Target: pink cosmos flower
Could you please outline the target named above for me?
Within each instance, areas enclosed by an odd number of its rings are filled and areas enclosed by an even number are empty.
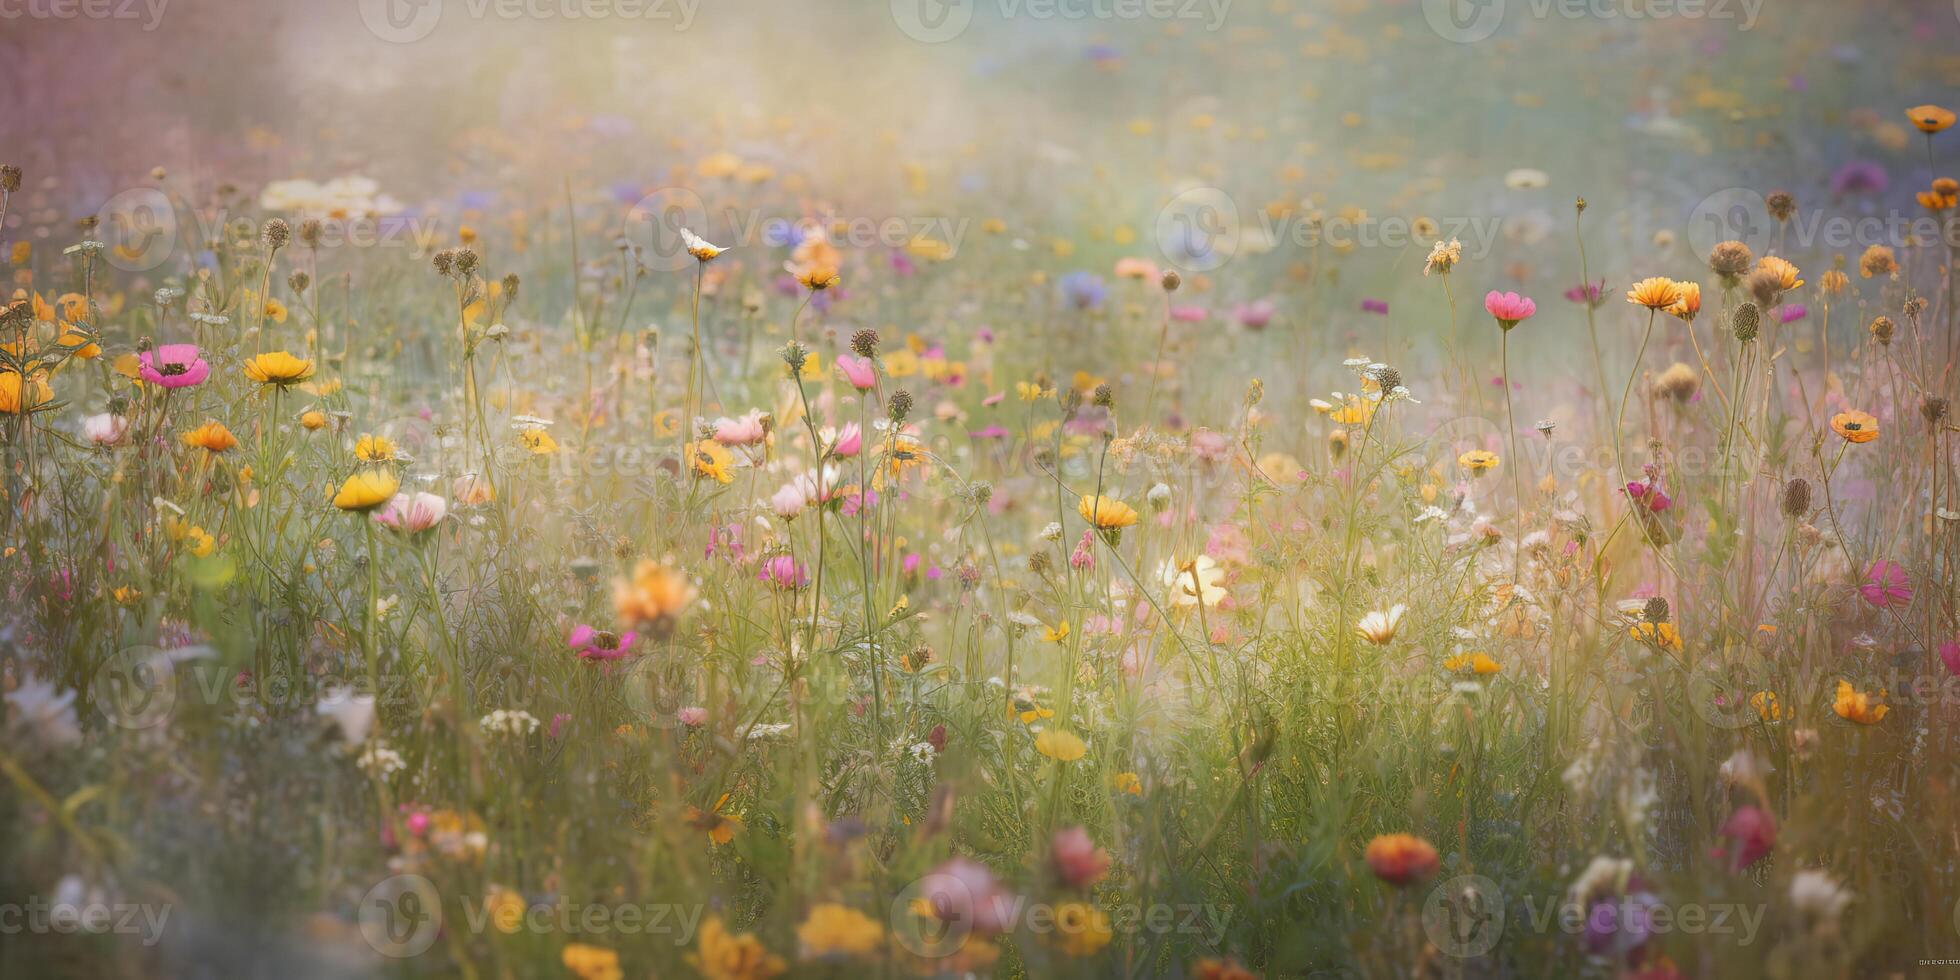
[[[637,637],[637,633],[614,634],[599,630],[589,625],[578,624],[568,639],[568,645],[579,658],[590,661],[613,661],[627,656]]]
[[[760,411],[756,409],[738,418],[721,417],[715,422],[713,437],[716,442],[728,446],[749,446],[763,442],[767,436]]]
[[[1055,832],[1051,842],[1051,856],[1055,870],[1064,883],[1073,888],[1087,888],[1104,877],[1110,865],[1108,853],[1097,846],[1087,831],[1082,826],[1073,826]]]
[[[1276,313],[1276,306],[1271,300],[1262,299],[1246,304],[1238,304],[1233,307],[1233,315],[1241,325],[1254,330],[1264,329]]]
[[[1720,835],[1728,843],[1713,850],[1713,856],[1727,859],[1731,872],[1740,872],[1770,853],[1776,843],[1777,831],[1774,819],[1758,807],[1745,805],[1734,811],[1720,830]]]
[[[1873,563],[1868,570],[1866,583],[1859,586],[1859,592],[1866,602],[1876,608],[1882,609],[1910,604],[1914,593],[1909,584],[1906,570],[1898,563],[1885,558]]]
[[[1488,313],[1496,319],[1502,328],[1508,330],[1520,322],[1533,316],[1536,310],[1535,302],[1514,292],[1500,292],[1493,290],[1485,296],[1485,307]]]
[[[790,555],[780,555],[762,560],[757,578],[781,590],[795,590],[803,587],[809,583],[809,574]]]
[[[847,423],[838,434],[832,449],[832,455],[841,458],[854,458],[862,449],[862,437],[860,427],[855,423]]]
[[[190,344],[167,344],[139,354],[139,374],[145,382],[171,389],[196,386],[208,379],[209,365],[201,358],[198,346]]]
[[[690,727],[700,727],[707,719],[707,713],[704,707],[690,706],[678,710],[676,717],[681,723]]]
[[[866,391],[875,386],[876,380],[875,366],[869,359],[858,357],[848,354],[838,356],[836,363],[849,382],[859,391]]]
[[[425,491],[412,494],[398,494],[372,513],[372,520],[395,531],[414,535],[430,529],[442,521],[447,514],[447,502],[439,496]]]
[[[1013,925],[1013,914],[1018,905],[1015,898],[986,865],[965,857],[955,857],[940,865],[918,883],[922,897],[942,923],[968,923],[973,933],[984,936],[1001,933]]]

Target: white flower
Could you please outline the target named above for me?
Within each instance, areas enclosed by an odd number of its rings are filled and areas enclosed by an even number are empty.
[[[1186,607],[1202,604],[1208,608],[1216,608],[1221,601],[1229,597],[1229,592],[1219,584],[1224,576],[1224,570],[1208,555],[1201,555],[1191,562],[1163,561],[1159,567],[1159,576],[1169,593],[1173,606]]]
[[[1792,905],[1801,913],[1828,928],[1834,928],[1842,912],[1854,896],[1827,872],[1819,869],[1805,869],[1797,872],[1792,879],[1789,892]]]
[[[705,263],[719,256],[726,248],[714,245],[706,241],[689,229],[683,227],[681,231],[682,240],[687,252],[701,262]]]
[[[86,417],[83,421],[83,431],[88,440],[97,446],[111,446],[120,443],[128,431],[129,419],[112,413],[103,413]]]
[[[1634,869],[1632,859],[1617,859],[1602,855],[1594,857],[1584,872],[1568,888],[1568,901],[1583,907],[1591,897],[1598,895],[1615,895],[1624,891]]]
[[[1386,645],[1394,639],[1401,620],[1406,611],[1406,605],[1398,603],[1385,611],[1374,611],[1364,615],[1356,627],[1356,633],[1360,638],[1377,645]]]
[[[521,736],[536,732],[540,726],[539,720],[528,712],[520,709],[498,709],[487,714],[479,720],[479,726],[484,732],[494,735]]]
[[[384,778],[391,776],[405,769],[406,765],[400,754],[389,748],[378,739],[369,744],[367,748],[356,760],[357,764],[372,776]]]
[[[778,737],[788,732],[792,726],[787,723],[778,723],[774,724],[759,724],[752,726],[747,735],[750,740],[764,740]]]
[[[1056,522],[1049,522],[1042,530],[1039,536],[1042,541],[1053,542],[1059,541],[1062,535],[1062,527],[1060,523]]]
[[[915,762],[926,764],[931,763],[936,755],[936,751],[931,743],[922,741],[909,746],[908,753]]]
[[[12,707],[11,720],[29,731],[33,738],[50,746],[60,747],[72,745],[80,741],[81,735],[73,705],[76,694],[73,690],[63,692],[50,683],[30,678],[4,698]]]
[[[316,713],[331,718],[338,727],[344,740],[351,746],[358,747],[366,741],[375,719],[375,697],[371,694],[358,696],[350,687],[332,687],[324,690],[322,700],[316,704]]]

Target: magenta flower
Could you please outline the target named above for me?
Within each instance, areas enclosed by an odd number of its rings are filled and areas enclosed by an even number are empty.
[[[1868,604],[1881,609],[1909,604],[1913,596],[1906,571],[1899,563],[1889,560],[1878,560],[1871,565],[1867,574],[1867,582],[1859,587],[1859,592]]]
[[[1940,645],[1937,652],[1951,675],[1960,676],[1960,642],[1949,641]]]
[[[876,380],[875,366],[871,360],[847,354],[838,356],[836,363],[849,382],[859,391],[866,391],[874,387]]]
[[[1514,292],[1500,292],[1493,290],[1485,296],[1485,307],[1488,313],[1496,319],[1501,328],[1508,331],[1518,323],[1533,316],[1536,310],[1535,302]]]
[[[781,590],[794,590],[802,588],[809,583],[809,574],[790,555],[780,555],[762,560],[757,578]]]
[[[196,386],[204,382],[209,375],[209,365],[201,357],[196,344],[167,344],[139,354],[139,374],[145,382],[171,389]]]
[[[1651,512],[1658,513],[1666,511],[1671,506],[1672,500],[1655,484],[1650,484],[1634,481],[1625,485],[1628,495]]]
[[[599,630],[589,625],[579,624],[573,631],[568,640],[568,645],[579,658],[591,661],[613,661],[627,656],[638,635],[632,631],[621,635]]]
[[[1387,315],[1389,311],[1388,302],[1378,299],[1368,298],[1361,301],[1361,311],[1381,315]]]
[[[1714,857],[1727,860],[1731,872],[1739,872],[1771,853],[1777,838],[1776,823],[1770,815],[1755,806],[1745,805],[1734,811],[1724,824],[1719,833],[1726,843],[1712,851]]]

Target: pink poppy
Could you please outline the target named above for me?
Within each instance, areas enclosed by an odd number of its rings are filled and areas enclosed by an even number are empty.
[[[637,633],[614,634],[581,623],[573,631],[568,640],[568,645],[579,658],[592,661],[613,661],[627,656],[637,637]]]
[[[190,344],[167,344],[139,354],[139,374],[145,382],[171,389],[196,386],[208,379],[209,365],[201,357],[197,346]]]
[[[870,390],[876,383],[876,373],[874,364],[870,359],[857,357],[848,354],[838,356],[836,363],[847,379],[858,391]]]
[[[1868,604],[1880,609],[1909,604],[1913,596],[1905,569],[1897,562],[1889,560],[1880,560],[1873,563],[1868,571],[1867,582],[1859,587],[1859,592]]]

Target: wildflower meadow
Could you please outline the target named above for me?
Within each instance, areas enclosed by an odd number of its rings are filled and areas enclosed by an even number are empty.
[[[0,4],[0,977],[546,977],[1837,978],[1941,976],[1960,968],[1960,466],[1955,467],[1960,235],[1960,7],[1942,2],[1298,0],[332,0]]]

